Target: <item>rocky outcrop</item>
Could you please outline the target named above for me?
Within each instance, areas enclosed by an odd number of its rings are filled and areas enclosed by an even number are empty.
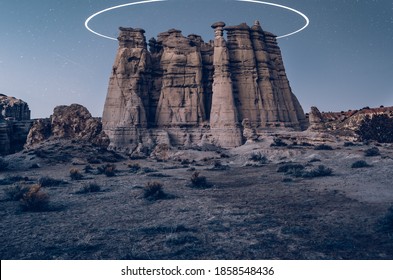
[[[21,121],[26,121],[30,120],[30,112],[29,107],[27,103],[19,99],[13,97],[9,97],[5,95],[1,94],[0,95],[0,119],[12,120]]]
[[[54,112],[50,119],[40,119],[35,121],[29,132],[26,143],[26,148],[30,148],[47,140],[64,139],[89,142],[96,145],[105,147],[109,145],[109,139],[103,131],[101,122],[95,118],[94,119],[86,108],[77,104],[73,104],[69,106],[59,106],[54,109]]]
[[[317,107],[312,107],[309,116],[310,130],[322,132],[331,132],[337,135],[350,137],[351,138],[356,139],[357,137],[356,131],[360,126],[362,122],[367,116],[371,118],[376,115],[385,114],[392,118],[393,118],[393,107],[385,107],[381,106],[380,108],[371,108],[367,107],[359,110],[355,110],[336,112],[320,112]]]
[[[22,100],[0,94],[0,155],[5,155],[17,152],[23,149],[30,128],[32,123],[30,120],[30,112],[28,104]]]
[[[110,147],[131,152],[145,145],[151,147],[157,144],[161,135],[167,133],[172,145],[200,145],[207,142],[224,147],[235,147],[243,144],[250,134],[259,133],[269,128],[284,127],[299,130],[307,128],[307,123],[303,111],[298,101],[291,91],[275,36],[262,30],[258,21],[251,28],[245,24],[224,28],[225,24],[220,22],[213,25],[215,36],[214,42],[205,43],[200,36],[194,34],[184,37],[179,30],[173,29],[158,35],[157,39],[152,38],[147,45],[143,29],[120,28],[119,46],[109,83],[102,121],[104,129],[111,141]],[[224,38],[223,30],[227,31],[227,42]],[[242,135],[243,130],[247,129],[247,138]],[[242,127],[242,123],[247,123],[247,128]]]

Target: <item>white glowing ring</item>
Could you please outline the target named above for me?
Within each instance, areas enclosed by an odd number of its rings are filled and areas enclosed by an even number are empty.
[[[88,18],[86,19],[85,24],[86,29],[94,34],[104,38],[117,41],[117,39],[112,37],[107,36],[103,34],[99,33],[95,31],[89,27],[89,22],[95,17],[106,12],[117,9],[129,6],[157,2],[165,2],[169,0],[146,0],[144,1],[143,1],[128,3],[111,7],[108,8],[100,11],[92,15]],[[285,9],[295,13],[303,17],[305,21],[305,25],[301,28],[293,32],[283,35],[277,37],[278,39],[290,36],[300,32],[307,28],[310,22],[309,18],[304,14],[297,10],[283,5],[267,2],[263,1],[251,0],[236,0],[234,1],[244,2],[248,2],[253,3],[273,6]]]

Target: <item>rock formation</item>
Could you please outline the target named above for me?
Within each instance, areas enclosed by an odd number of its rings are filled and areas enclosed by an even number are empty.
[[[22,100],[11,97],[5,96],[7,95],[0,94],[0,118],[2,118],[8,120],[12,120],[21,121],[30,120],[30,112],[28,104]]]
[[[359,128],[362,122],[367,116],[371,118],[376,115],[385,114],[392,118],[393,116],[393,107],[385,107],[381,106],[380,108],[371,108],[367,107],[359,110],[354,110],[338,112],[320,112],[317,107],[312,107],[309,115],[309,119],[310,125],[309,130],[323,132],[330,132],[335,134],[339,136],[345,136],[352,140],[356,140],[357,138],[356,130]]]
[[[83,141],[92,143],[96,145],[105,147],[109,145],[109,140],[105,133],[102,130],[102,125],[100,121],[92,117],[88,110],[82,106],[77,104],[73,104],[69,106],[59,106],[54,109],[54,112],[50,119],[39,119],[35,121],[28,135],[25,147],[28,148],[47,140],[60,139],[65,139],[77,141]]]
[[[30,120],[30,112],[29,107],[27,103],[19,99],[0,94],[0,155],[5,155],[16,152],[22,150],[32,123]]]
[[[225,28],[225,23],[219,22],[212,25],[215,35],[215,40],[205,44],[200,36],[194,34],[184,37],[179,30],[173,29],[158,35],[157,39],[152,38],[147,45],[143,29],[120,28],[119,46],[109,83],[108,91],[103,114],[103,127],[110,139],[110,148],[132,151],[143,146],[151,148],[158,144],[169,141],[171,145],[200,145],[207,142],[224,147],[234,147],[242,145],[248,136],[243,138],[243,130],[261,132],[269,128],[284,127],[299,130],[307,128],[307,123],[302,108],[291,90],[284,68],[280,50],[274,35],[263,31],[258,21],[251,28],[245,24]],[[227,41],[223,36],[227,30]],[[243,127],[242,123],[247,123],[247,128]]]

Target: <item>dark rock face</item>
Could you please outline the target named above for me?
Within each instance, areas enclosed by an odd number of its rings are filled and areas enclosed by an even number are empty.
[[[220,22],[212,26],[215,33],[215,40],[205,44],[200,36],[194,34],[184,37],[179,30],[172,29],[158,35],[157,39],[152,38],[147,45],[143,29],[120,28],[119,47],[109,84],[108,92],[103,114],[103,128],[111,140],[110,148],[133,151],[140,145],[151,146],[162,142],[162,135],[168,135],[172,145],[200,145],[204,141],[224,147],[240,146],[244,142],[242,122],[247,123],[247,129],[262,131],[269,128],[284,127],[300,130],[307,128],[307,122],[300,104],[292,92],[284,68],[280,50],[274,35],[263,31],[258,21],[251,27],[245,24],[225,28],[225,23]],[[223,36],[224,29],[227,33],[227,42]],[[149,44],[150,51],[146,50]]]
[[[28,133],[32,123],[30,120],[30,111],[27,103],[22,100],[0,94],[0,155],[5,155],[17,152],[23,149]]]
[[[22,100],[11,97],[5,96],[7,95],[0,94],[0,118],[2,118],[8,120],[12,120],[21,121],[30,120],[30,112],[28,104]]]
[[[59,106],[54,109],[54,112],[50,119],[40,119],[35,121],[28,135],[26,143],[26,148],[29,148],[44,141],[54,139],[64,139],[89,142],[99,146],[108,146],[109,140],[106,135],[102,130],[102,125],[100,121],[92,117],[88,110],[82,106],[77,104],[73,104],[69,106]]]

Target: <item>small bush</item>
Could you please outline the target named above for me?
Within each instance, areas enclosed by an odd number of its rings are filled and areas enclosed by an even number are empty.
[[[98,170],[99,174],[104,174],[108,177],[112,177],[115,176],[116,169],[116,165],[112,164],[106,164],[99,167],[98,166]]]
[[[287,173],[292,172],[294,172],[294,170],[303,170],[305,167],[303,165],[296,163],[287,163],[281,166],[277,169],[277,172]]]
[[[316,150],[333,150],[333,147],[329,146],[331,145],[322,144],[317,146],[313,149]]]
[[[42,177],[38,180],[38,184],[43,187],[51,187],[58,186],[65,183],[63,180],[60,180],[49,177]]]
[[[100,192],[101,190],[101,186],[95,183],[90,183],[85,185],[84,185],[82,189],[77,192],[79,194],[83,194],[96,192]]]
[[[354,162],[351,166],[351,168],[360,168],[371,167],[371,165],[369,165],[366,161],[362,160],[361,160]]]
[[[8,163],[4,158],[0,157],[0,171],[5,171],[7,169],[8,165]]]
[[[319,165],[318,167],[313,169],[309,171],[305,171],[302,173],[302,177],[305,178],[311,178],[318,177],[329,176],[333,174],[333,170],[324,166],[325,165]]]
[[[0,179],[0,185],[10,185],[14,183],[24,181],[28,181],[29,179],[28,177],[24,177],[20,176],[16,175],[18,176],[8,176],[3,179]]]
[[[364,151],[364,155],[367,157],[379,156],[380,154],[380,152],[378,148],[377,147],[373,147],[373,148],[368,149]]]
[[[29,187],[27,186],[19,185],[19,184],[7,188],[5,189],[5,193],[8,200],[14,201],[18,201],[22,199],[25,193],[26,193],[29,191]]]
[[[162,199],[166,197],[165,193],[163,191],[163,186],[161,183],[154,181],[153,182],[149,182],[145,185],[144,190],[144,197],[145,199],[154,200]]]
[[[254,152],[256,153],[252,153],[249,157],[249,160],[255,162],[263,164],[266,164],[268,161],[267,157],[259,152]]]
[[[131,172],[135,173],[138,172],[141,168],[141,167],[139,163],[131,163],[127,165],[129,166],[127,167],[129,167]]]
[[[273,143],[269,146],[274,147],[285,147],[289,145],[282,140],[283,139],[278,138],[274,138],[273,141]]]
[[[345,142],[344,145],[344,147],[350,147],[357,146],[352,142]]]
[[[192,176],[191,177],[191,186],[197,188],[207,188],[212,186],[207,182],[207,181],[206,177],[202,176],[201,177],[199,172],[194,172]]]
[[[72,180],[80,180],[84,177],[83,176],[78,169],[74,168],[73,167],[70,171],[70,176]]]
[[[21,200],[21,205],[23,210],[28,211],[42,211],[47,210],[49,201],[49,195],[41,190],[41,186],[39,185],[34,185],[29,188],[29,190],[23,196]]]
[[[91,172],[95,169],[90,165],[86,165],[84,168],[84,171],[86,174],[91,173],[93,173]]]

